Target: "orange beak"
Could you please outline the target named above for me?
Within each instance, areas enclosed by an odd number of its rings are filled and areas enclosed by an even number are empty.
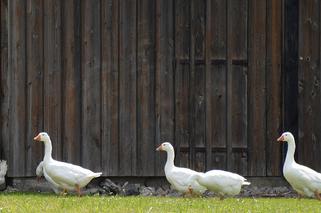
[[[159,145],[156,150],[157,151],[162,151],[163,149],[162,150],[162,145]]]
[[[37,141],[41,141],[41,137],[39,133],[35,138],[34,136],[34,140]]]
[[[284,138],[282,134],[277,140],[279,142],[283,142],[284,140]]]

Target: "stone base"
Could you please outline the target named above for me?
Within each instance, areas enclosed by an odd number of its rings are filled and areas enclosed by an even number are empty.
[[[109,177],[107,178],[101,177],[93,180],[87,187],[82,190],[83,194],[113,195],[119,194],[117,195],[128,196],[132,195],[153,196],[181,196],[181,194],[171,190],[169,185],[165,177]],[[239,197],[295,197],[296,193],[291,188],[287,182],[282,177],[253,177],[247,178],[251,185],[243,187]],[[39,182],[34,178],[10,178],[8,191],[35,192],[47,192],[54,193],[47,181],[43,177]],[[214,193],[209,192],[204,194],[207,196],[214,196]]]

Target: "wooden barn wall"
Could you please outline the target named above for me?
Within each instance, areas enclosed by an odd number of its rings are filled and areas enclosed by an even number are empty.
[[[34,176],[36,167],[43,157],[43,145],[32,140],[39,131],[48,131],[53,143],[53,158],[81,165],[95,171],[103,171],[104,176],[164,176],[163,168],[167,154],[155,152],[156,145],[168,140],[175,146],[176,164],[201,171],[212,169],[225,169],[247,176],[280,176],[281,146],[275,142],[282,128],[282,89],[281,85],[282,41],[282,1],[274,0],[118,0],[1,0],[1,139],[0,144],[1,158],[8,160],[9,167],[8,176],[13,177]],[[311,81],[300,94],[302,116],[314,116],[314,108],[320,107],[319,65],[320,51],[311,48],[319,45],[319,5],[310,4],[300,8],[302,16],[313,14],[309,23],[301,19],[300,25],[308,29],[300,34],[311,46],[300,45],[300,51],[304,54],[300,67],[302,71],[301,80]],[[301,135],[300,140],[313,139],[315,146],[303,148],[305,154],[317,147],[319,137],[317,120],[305,119],[299,125],[306,131],[315,131],[313,135]],[[314,98],[307,109],[304,103],[309,101],[311,91]],[[304,71],[316,73],[307,77]]]
[[[301,151],[298,152],[298,161],[318,171],[321,171],[321,157],[320,153],[321,149],[321,124],[320,120],[321,116],[321,112],[320,73],[321,75],[320,62],[321,57],[320,50],[320,44],[321,35],[320,31],[321,17],[321,1],[307,1],[299,0],[299,18],[298,59],[298,132],[297,149]]]

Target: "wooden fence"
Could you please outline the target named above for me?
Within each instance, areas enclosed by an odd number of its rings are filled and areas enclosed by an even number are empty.
[[[285,125],[299,135],[299,160],[321,169],[320,140],[320,1],[300,1],[300,12],[297,1],[282,0],[108,0],[1,0],[1,141],[0,145],[1,157],[9,161],[9,177],[35,176],[35,166],[43,158],[43,145],[33,142],[33,137],[40,131],[48,131],[53,142],[53,156],[57,159],[79,164],[95,171],[102,171],[105,176],[157,176],[164,175],[165,154],[155,152],[156,146],[165,141],[173,142],[176,150],[176,164],[202,171],[217,168],[225,169],[248,176],[281,176],[281,146],[275,142]],[[300,54],[299,67],[291,72],[289,68],[297,64],[296,52]],[[299,13],[299,24],[292,27],[294,15]],[[287,61],[286,55],[293,56],[293,61]],[[295,116],[297,125],[291,123]],[[292,32],[301,32],[296,37]],[[292,35],[300,40],[291,40]],[[297,95],[298,99],[288,99]],[[293,48],[299,42],[298,49]]]

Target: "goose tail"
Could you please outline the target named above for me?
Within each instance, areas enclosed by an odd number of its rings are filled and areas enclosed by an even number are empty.
[[[247,181],[244,181],[242,185],[250,185],[251,183]]]

